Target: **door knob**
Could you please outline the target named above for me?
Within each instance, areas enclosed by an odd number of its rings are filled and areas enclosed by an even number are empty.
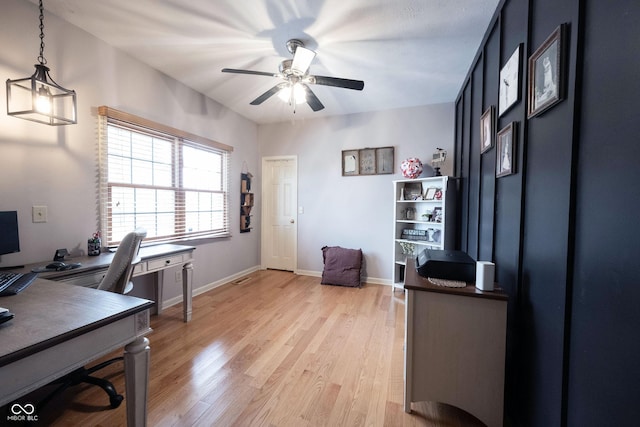
[[[293,223],[291,224],[295,223],[295,220],[294,219],[290,219],[290,223]]]

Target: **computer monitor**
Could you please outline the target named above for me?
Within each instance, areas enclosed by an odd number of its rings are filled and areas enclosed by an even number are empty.
[[[0,255],[15,253],[20,251],[19,237],[18,228],[17,211],[0,211]]]

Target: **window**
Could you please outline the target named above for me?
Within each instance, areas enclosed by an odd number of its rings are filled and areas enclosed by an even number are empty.
[[[228,181],[227,176],[231,147],[155,123],[106,107],[100,107],[100,194],[101,228],[106,245],[117,245],[124,235],[140,226],[147,230],[147,240],[166,242],[205,237],[220,237],[229,236],[228,213]]]

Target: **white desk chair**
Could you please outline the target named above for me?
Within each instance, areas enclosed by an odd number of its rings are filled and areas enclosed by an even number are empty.
[[[127,234],[121,241],[110,265],[98,288],[104,290],[116,293],[126,294],[133,288],[132,279],[133,270],[140,261],[138,254],[141,242],[146,236],[146,229],[137,229]],[[83,382],[93,384],[102,388],[109,396],[111,408],[117,408],[124,399],[122,395],[118,394],[112,383],[105,379],[90,376],[95,372],[115,362],[123,360],[123,356],[106,361],[88,369],[83,367],[76,370],[64,376],[54,383],[62,383],[50,394],[39,403],[38,407],[42,407],[55,395],[69,387]]]
[[[97,289],[123,294],[129,293],[133,289],[132,276],[135,267],[141,260],[138,254],[141,242],[146,236],[146,230],[142,229],[138,229],[127,234],[120,243],[112,261],[106,273]]]

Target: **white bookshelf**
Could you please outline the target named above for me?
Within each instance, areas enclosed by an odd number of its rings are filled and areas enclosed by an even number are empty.
[[[394,230],[393,253],[393,288],[403,288],[407,256],[415,257],[418,252],[426,248],[433,249],[452,249],[454,245],[454,235],[453,230],[455,218],[455,183],[453,178],[445,176],[393,181],[394,189]],[[412,245],[413,253],[405,253]]]

